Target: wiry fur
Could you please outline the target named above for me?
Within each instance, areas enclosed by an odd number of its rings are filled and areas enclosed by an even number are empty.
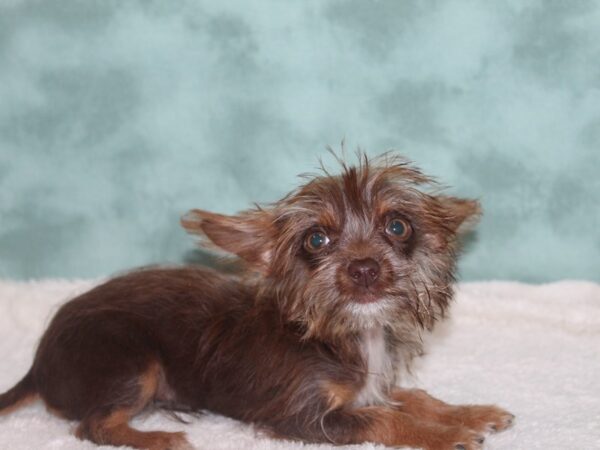
[[[80,421],[77,436],[99,443],[165,450],[191,448],[181,434],[136,431],[127,425],[131,417],[152,404],[173,410],[194,411],[207,409],[253,423],[277,436],[315,442],[354,443],[372,441],[390,445],[418,446],[429,450],[479,449],[482,441],[480,433],[493,425],[498,431],[509,426],[513,416],[495,407],[452,407],[419,392],[397,389],[397,368],[409,365],[413,357],[422,353],[421,335],[443,317],[451,301],[459,230],[479,214],[478,202],[445,196],[431,191],[433,181],[402,159],[388,154],[370,161],[363,154],[357,166],[342,165],[341,175],[320,174],[312,178],[278,202],[230,216],[193,209],[181,222],[188,231],[201,236],[205,242],[238,256],[247,266],[239,275],[227,275],[203,268],[145,269],[115,278],[62,306],[40,342],[31,371],[15,388],[0,397],[0,412],[7,411],[25,399],[38,394],[53,412]],[[391,219],[405,225],[395,235],[388,228]],[[318,249],[310,246],[316,229]]]
[[[242,231],[245,226],[251,234],[253,224],[265,234],[255,236],[271,264],[264,268],[266,277],[258,280],[259,288],[268,298],[275,293],[282,312],[291,321],[306,325],[307,336],[332,337],[378,324],[385,327],[401,341],[415,344],[411,354],[421,354],[419,333],[423,329],[431,329],[436,321],[443,317],[452,296],[457,246],[457,229],[464,221],[480,214],[477,202],[429,194],[417,188],[432,186],[434,182],[401,158],[386,154],[372,161],[363,156],[358,166],[348,166],[342,162],[342,174],[338,176],[317,176],[269,208],[258,208],[241,213],[233,227]],[[390,300],[376,305],[358,305],[352,301],[353,290],[337,280],[349,261],[367,255],[377,255],[384,267],[384,274],[388,279],[380,295]],[[387,211],[396,211],[410,218],[417,231],[413,245],[408,252],[398,251],[381,233],[381,219]],[[317,258],[309,265],[297,255],[302,252],[302,236],[315,225],[324,225],[338,238],[335,250]],[[210,242],[222,248],[230,246],[237,254],[246,254],[235,250],[236,243],[219,243],[219,236],[212,231],[213,214],[196,210],[187,215],[183,222],[188,231],[206,236]],[[378,314],[351,314],[359,308],[381,309]],[[251,265],[262,257],[253,253],[244,256]],[[469,206],[463,211],[455,211],[458,204]]]

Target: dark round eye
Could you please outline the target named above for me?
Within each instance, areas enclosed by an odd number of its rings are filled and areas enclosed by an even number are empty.
[[[328,245],[330,241],[328,237],[324,232],[320,231],[315,231],[317,232],[310,233],[307,237],[305,241],[305,248],[311,252],[315,252],[320,250]]]
[[[396,217],[389,219],[386,225],[386,233],[391,236],[398,239],[404,240],[408,238],[412,234],[412,229],[408,221],[400,218]]]

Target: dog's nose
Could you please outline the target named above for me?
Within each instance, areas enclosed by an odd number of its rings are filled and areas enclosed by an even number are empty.
[[[376,281],[380,273],[380,266],[373,258],[366,258],[365,259],[355,260],[350,263],[347,269],[350,278],[357,284],[368,288]]]

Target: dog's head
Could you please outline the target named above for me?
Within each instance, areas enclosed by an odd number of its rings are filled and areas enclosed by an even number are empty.
[[[338,334],[378,324],[394,326],[408,322],[429,328],[444,311],[452,295],[458,235],[468,223],[474,223],[481,211],[476,201],[429,193],[422,189],[432,185],[432,180],[401,158],[387,154],[371,161],[362,155],[359,165],[351,166],[342,163],[342,174],[333,176],[327,173],[313,177],[281,200],[267,207],[257,207],[234,216],[227,216],[194,209],[181,220],[188,232],[204,236],[219,248],[237,255],[246,262],[249,269],[260,274],[259,284],[263,292],[277,300],[277,305],[288,320],[304,324],[308,335]]]

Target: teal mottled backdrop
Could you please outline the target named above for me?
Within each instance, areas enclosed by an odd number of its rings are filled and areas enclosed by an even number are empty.
[[[106,275],[135,265],[185,260],[193,244],[179,227],[177,218],[191,206],[231,213],[251,203],[273,201],[296,185],[296,174],[314,169],[327,144],[337,147],[344,137],[349,150],[359,146],[372,155],[394,147],[461,194],[480,197],[485,209],[484,219],[461,264],[462,279],[512,279],[537,282],[565,278],[600,279],[600,1],[363,1],[216,1],[4,0],[0,7],[0,278],[83,277]]]

